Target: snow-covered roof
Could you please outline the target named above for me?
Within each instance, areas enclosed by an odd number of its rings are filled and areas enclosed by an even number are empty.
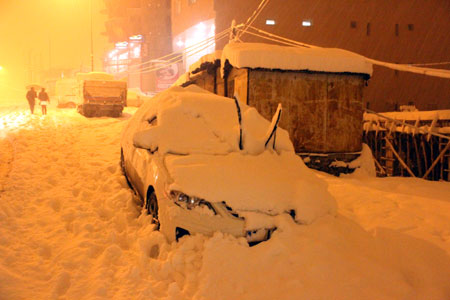
[[[379,114],[392,119],[401,120],[414,121],[419,120],[423,121],[428,120],[432,121],[433,120],[450,120],[450,110],[436,110],[432,111],[421,111],[399,112],[384,112]],[[374,114],[368,113],[364,113],[364,120],[367,121],[374,120],[372,121],[381,120],[386,120],[380,116]]]
[[[192,72],[200,68],[201,68],[202,64],[207,63],[215,63],[215,61],[220,60],[222,56],[222,50],[217,50],[213,53],[209,54],[203,56],[198,60],[194,63],[189,66],[189,72]]]
[[[345,72],[372,75],[372,64],[364,57],[355,53],[341,49],[316,47],[312,48],[300,47],[291,47],[260,43],[231,43],[226,45],[223,51],[221,60],[223,67],[226,60],[233,66],[239,68],[255,68],[274,69],[298,71],[311,71],[322,72],[343,73]]]

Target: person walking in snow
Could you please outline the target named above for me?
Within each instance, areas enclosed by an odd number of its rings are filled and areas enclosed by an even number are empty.
[[[42,88],[42,89],[39,93],[38,97],[40,101],[40,103],[42,110],[42,114],[45,115],[46,115],[47,111],[47,106],[49,103],[50,102],[48,94],[45,92],[45,88]]]
[[[32,114],[34,114],[35,98],[36,100],[37,96],[35,89],[34,91],[34,87],[31,87],[29,91],[27,92],[26,97],[30,107],[31,113]]]

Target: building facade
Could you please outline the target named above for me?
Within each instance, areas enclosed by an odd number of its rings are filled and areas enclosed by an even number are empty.
[[[110,42],[115,43],[115,48],[108,53],[105,58],[105,71],[114,74],[120,79],[126,78],[130,87],[135,88],[139,88],[144,92],[157,91],[158,80],[156,72],[149,71],[154,68],[161,62],[156,61],[157,58],[172,52],[171,18],[170,20],[171,8],[171,4],[170,0],[104,0],[106,7],[106,13],[109,19],[106,24],[106,31],[104,34],[108,36]]]
[[[270,1],[253,24],[257,28],[294,40],[323,47],[346,49],[376,60],[404,64],[416,64],[450,62],[450,2],[446,0],[413,1],[409,0],[400,0],[396,1],[382,0],[375,1],[365,0],[285,0],[281,1]],[[450,109],[450,83],[448,79],[439,78],[397,71],[375,66],[373,76],[364,92],[364,106],[375,111],[396,111],[401,105],[412,104],[421,110]],[[229,27],[234,19],[237,24],[244,23],[259,5],[260,0],[171,0],[172,45],[175,49],[178,43],[180,52],[187,43],[187,36],[189,32],[195,36],[195,28],[206,28],[204,32],[198,31],[197,39],[209,37],[207,31],[213,29],[218,33]],[[247,42],[271,42],[257,37],[246,35],[241,38]],[[222,49],[229,40],[225,39],[214,43],[214,49]],[[442,64],[435,67],[450,69],[450,64]]]

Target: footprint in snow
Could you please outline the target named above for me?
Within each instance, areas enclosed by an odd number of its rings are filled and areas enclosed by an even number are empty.
[[[65,294],[70,287],[71,285],[71,277],[69,273],[67,272],[63,272],[58,275],[55,286],[53,290],[53,295],[56,300],[58,298]]]
[[[117,165],[113,164],[115,165],[111,165],[107,167],[107,169],[109,172],[109,173],[113,174],[115,173],[117,169]]]

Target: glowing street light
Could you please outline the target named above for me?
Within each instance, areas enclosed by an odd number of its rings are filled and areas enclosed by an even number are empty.
[[[0,65],[0,71],[4,70],[3,69],[2,65],[1,67]]]

